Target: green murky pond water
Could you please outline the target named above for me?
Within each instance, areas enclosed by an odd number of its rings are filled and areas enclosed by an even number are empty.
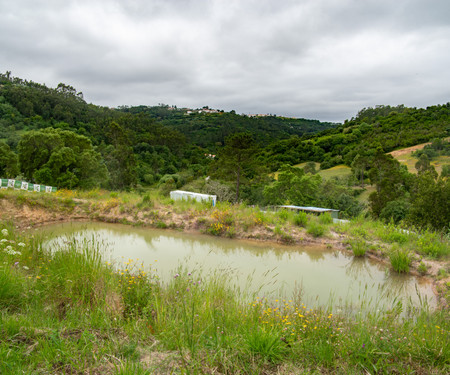
[[[274,298],[290,298],[301,293],[302,301],[309,306],[352,306],[356,308],[387,309],[401,301],[404,307],[410,304],[416,306],[427,304],[432,308],[437,304],[430,283],[425,279],[409,275],[399,275],[390,271],[387,265],[365,258],[355,258],[350,254],[320,246],[284,246],[272,243],[244,241],[189,234],[174,231],[139,228],[116,224],[94,223],[66,223],[51,226],[38,230],[46,236],[45,246],[53,249],[64,243],[68,236],[86,240],[94,240],[103,248],[105,261],[113,262],[118,269],[125,268],[124,264],[132,260],[149,268],[164,282],[174,277],[181,265],[187,271],[201,270],[206,277],[209,272],[226,272],[231,275],[230,281],[241,289],[256,293],[258,297]]]

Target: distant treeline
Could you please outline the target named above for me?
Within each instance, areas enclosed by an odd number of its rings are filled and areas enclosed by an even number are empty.
[[[49,88],[45,85],[11,76],[10,71],[0,75],[0,138],[8,146],[10,151],[16,153],[25,146],[18,147],[22,136],[29,131],[39,131],[50,128],[72,132],[89,139],[94,150],[99,154],[108,173],[101,178],[102,183],[113,189],[129,188],[137,184],[150,185],[159,181],[162,176],[176,173],[190,168],[195,176],[206,174],[211,160],[204,154],[215,154],[225,143],[226,137],[237,132],[245,131],[252,135],[261,148],[274,141],[288,138],[292,135],[309,134],[334,127],[338,124],[324,123],[316,120],[294,119],[272,116],[257,118],[238,115],[233,111],[214,114],[186,114],[186,110],[169,109],[167,105],[130,107],[122,107],[115,109],[88,104],[83,98],[83,94],[71,86],[61,83],[55,88]],[[54,177],[60,173],[55,171],[52,178],[49,173],[37,173],[49,160],[42,158],[39,165],[33,163],[36,175],[31,176],[24,159],[17,167],[3,166],[11,173],[19,170],[35,180],[43,178],[52,180],[41,182],[57,184],[61,187],[70,187],[83,186],[80,173],[76,179]],[[74,165],[67,165],[63,171],[78,174],[74,170],[79,168]],[[48,150],[44,152],[50,158],[52,151]],[[10,156],[10,165],[14,158]]]
[[[90,188],[101,187],[119,190],[157,185],[164,193],[190,183],[198,192],[211,193],[230,201],[243,200],[251,204],[276,204],[321,205],[341,210],[344,216],[357,215],[363,208],[356,200],[357,191],[353,186],[360,184],[362,190],[367,179],[377,190],[369,199],[370,209],[374,216],[398,220],[410,218],[411,222],[442,228],[448,226],[449,167],[443,168],[440,177],[430,165],[428,156],[447,153],[448,145],[444,140],[450,134],[450,103],[428,107],[424,109],[384,106],[362,109],[355,117],[340,124],[324,123],[316,120],[296,119],[274,116],[253,117],[204,108],[192,111],[167,105],[109,108],[86,103],[81,92],[61,82],[56,88],[11,76],[10,71],[0,75],[0,177],[24,179],[33,183],[55,186],[59,188]],[[418,176],[414,177],[385,154],[390,151],[433,140],[433,149],[427,149],[419,155]],[[314,163],[302,171],[289,167],[298,163],[317,161],[322,170],[342,163],[352,167],[353,174],[349,181],[323,181],[316,174]],[[440,212],[435,211],[430,196],[437,202],[443,202]],[[273,171],[281,171],[277,182],[270,176]]]
[[[374,155],[375,151],[380,147],[386,152],[430,141],[436,138],[443,138],[448,136],[450,132],[450,103],[428,107],[426,109],[408,108],[401,105],[396,107],[386,106],[378,106],[361,110],[356,117],[346,121],[341,125],[314,135],[299,137],[293,137],[275,142],[264,150],[264,160],[268,160],[272,170],[277,170],[283,163],[295,164],[307,161],[315,161],[321,163],[321,168],[326,169],[339,164],[345,164],[350,166],[357,155]]]

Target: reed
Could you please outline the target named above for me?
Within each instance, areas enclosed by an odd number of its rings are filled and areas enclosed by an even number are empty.
[[[401,273],[408,273],[412,261],[410,252],[407,250],[403,249],[399,247],[396,247],[391,250],[389,257],[392,267],[396,272]]]
[[[350,243],[354,256],[359,257],[363,257],[366,253],[368,247],[366,242],[364,240],[358,239],[360,240],[354,240],[350,241]]]

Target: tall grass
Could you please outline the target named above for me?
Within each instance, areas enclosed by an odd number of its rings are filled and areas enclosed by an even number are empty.
[[[366,253],[368,247],[367,243],[363,240],[359,239],[355,240],[350,241],[350,243],[354,256],[359,257],[363,257]]]
[[[411,308],[407,320],[394,311],[370,311],[365,314],[327,309],[310,309],[300,300],[269,300],[255,296],[244,298],[242,291],[230,286],[233,275],[222,271],[211,274],[180,269],[168,283],[161,283],[152,271],[130,260],[121,265],[107,263],[102,258],[102,245],[94,240],[81,242],[69,238],[60,248],[46,249],[38,238],[15,233],[10,225],[0,236],[0,373],[145,373],[178,371],[182,373],[340,373],[446,373],[449,365],[449,338],[450,324],[447,310],[433,312]],[[339,226],[339,231],[355,236],[356,246],[364,250],[370,241],[387,241],[386,251],[393,247],[391,262],[397,272],[409,272],[411,251],[417,251],[427,257],[438,258],[448,256],[448,241],[433,232],[413,233],[403,232],[396,227],[361,218]],[[289,223],[307,227],[311,234],[321,236],[331,225],[316,218],[291,214],[263,213],[254,208],[234,205],[219,205],[215,209],[169,202],[175,210],[197,210],[209,216],[206,225],[216,222],[235,228],[244,223],[248,226],[278,226],[280,233],[289,233]],[[132,193],[111,197],[110,192],[96,191],[89,193],[101,202],[119,200],[130,207],[140,204],[157,211],[162,201],[150,191],[148,197]],[[26,199],[26,204],[55,205],[57,200],[41,196],[33,200]],[[63,192],[64,198],[70,200],[82,195]]]
[[[0,373],[151,373],[155,371],[169,373],[176,368],[185,373],[296,373],[320,371],[330,373],[358,373],[362,371],[384,373],[402,373],[415,370],[424,373],[444,373],[449,365],[449,344],[448,337],[450,326],[446,312],[412,311],[406,320],[389,311],[364,314],[309,308],[298,299],[274,300],[250,295],[232,286],[233,273],[221,271],[210,273],[181,269],[166,283],[160,283],[153,272],[130,260],[120,265],[109,264],[102,260],[101,245],[94,241],[78,242],[69,239],[59,248],[45,249],[40,242],[29,237],[19,237],[10,230],[4,234],[0,256],[2,286],[14,287],[1,289],[0,340]]]
[[[419,253],[432,258],[439,258],[448,257],[450,254],[450,247],[448,241],[442,238],[442,236],[434,232],[428,231],[423,231],[417,238],[415,242],[417,249]]]
[[[294,215],[293,220],[294,225],[302,227],[306,227],[308,222],[308,215],[304,212],[301,211]]]
[[[408,273],[412,261],[411,257],[411,253],[407,250],[403,249],[400,247],[394,247],[391,251],[389,255],[389,258],[392,266],[395,271],[399,273]]]
[[[307,231],[307,233],[313,236],[314,237],[319,237],[323,236],[326,232],[326,230],[325,226],[318,223],[314,221],[311,221],[308,226]]]

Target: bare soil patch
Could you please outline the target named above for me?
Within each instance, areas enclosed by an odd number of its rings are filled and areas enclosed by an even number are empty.
[[[389,154],[396,158],[397,158],[403,155],[419,150],[423,149],[425,146],[431,144],[430,142],[426,143],[425,143],[413,146],[398,150],[393,151],[388,153]]]

